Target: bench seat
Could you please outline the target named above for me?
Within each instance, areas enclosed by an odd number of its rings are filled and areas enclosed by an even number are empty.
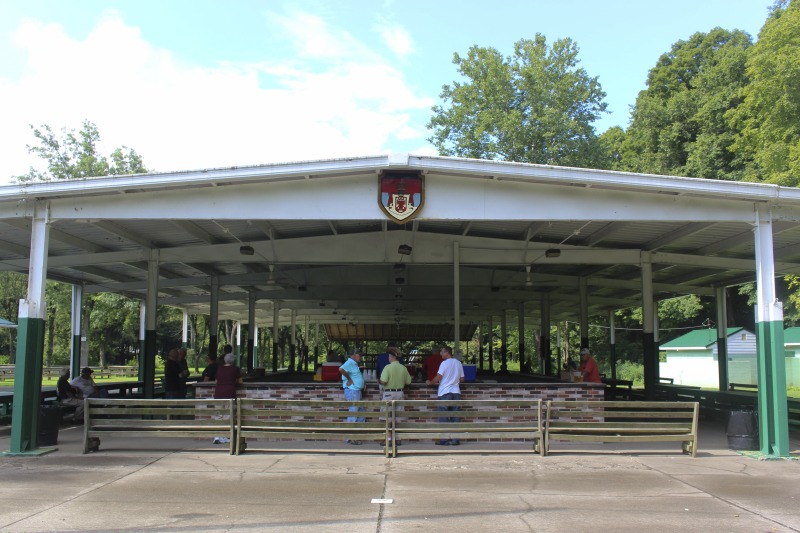
[[[638,402],[634,404],[627,402],[601,401],[584,402],[580,401],[547,401],[546,443],[549,450],[550,440],[590,442],[681,442],[683,452],[696,456],[697,440],[697,426],[699,407],[698,402]]]
[[[405,440],[472,440],[479,441],[504,440],[531,441],[533,451],[544,456],[542,402],[538,400],[446,400],[411,400],[393,401],[393,418],[392,423],[391,456],[396,456],[398,452],[396,443]],[[457,417],[458,421],[438,422],[440,417]],[[440,411],[438,407],[458,407],[457,411]]]

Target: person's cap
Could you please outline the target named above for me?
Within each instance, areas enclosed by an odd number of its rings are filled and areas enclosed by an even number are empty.
[[[81,370],[81,374],[89,374],[93,373],[93,370],[89,367],[85,367]]]
[[[580,355],[588,355],[590,354],[590,350],[587,348],[582,348],[580,351]]]

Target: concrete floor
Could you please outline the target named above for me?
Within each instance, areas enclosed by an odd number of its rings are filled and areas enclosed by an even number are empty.
[[[229,456],[222,446],[190,439],[104,439],[99,453],[82,455],[82,428],[61,428],[57,451],[40,457],[0,457],[0,531],[100,531],[119,530],[200,531],[328,531],[381,532],[482,530],[501,531],[800,531],[800,460],[759,461],[730,451],[720,423],[703,421],[697,458],[682,455],[678,443],[642,445],[554,443],[547,458],[523,452],[521,444],[492,444],[499,453],[485,454],[486,446],[466,442],[458,449],[406,442],[401,457],[384,459],[377,444],[303,443],[293,453],[264,451],[265,442],[252,442],[246,454]],[[800,439],[793,433],[791,450],[800,456]],[[0,450],[8,449],[8,436],[0,436]],[[392,503],[373,503],[375,499],[390,499]]]

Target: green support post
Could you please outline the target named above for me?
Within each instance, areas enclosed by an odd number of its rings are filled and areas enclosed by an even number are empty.
[[[759,370],[758,402],[760,414],[759,421],[760,450],[765,455],[780,457],[790,457],[790,448],[788,430],[788,414],[785,372],[785,352],[783,338],[783,320],[770,322],[758,322],[757,327],[757,343]]]

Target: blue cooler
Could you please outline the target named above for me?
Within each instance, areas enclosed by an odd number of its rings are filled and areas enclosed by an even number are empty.
[[[477,375],[477,365],[463,365],[463,367],[465,378],[465,382],[475,382]]]

